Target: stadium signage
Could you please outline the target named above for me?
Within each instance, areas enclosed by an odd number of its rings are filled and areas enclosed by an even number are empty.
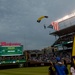
[[[21,46],[21,43],[13,43],[9,42],[11,43],[4,42],[0,42],[0,45],[3,46]]]

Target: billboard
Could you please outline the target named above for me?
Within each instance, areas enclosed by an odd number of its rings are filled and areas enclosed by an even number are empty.
[[[22,55],[23,53],[23,45],[22,45],[19,43],[11,43],[1,42],[0,45],[0,56],[9,56],[18,55]]]

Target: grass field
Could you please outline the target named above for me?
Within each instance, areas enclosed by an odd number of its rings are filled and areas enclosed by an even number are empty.
[[[19,68],[10,69],[0,70],[0,75],[48,75],[48,66],[46,67],[31,67]]]
[[[50,66],[46,66],[44,67],[28,67],[20,68],[8,69],[0,70],[0,75],[48,75],[48,67]],[[68,70],[70,67],[71,66],[68,66]]]

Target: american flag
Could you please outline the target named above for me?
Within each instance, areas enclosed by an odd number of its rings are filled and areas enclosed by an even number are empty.
[[[52,22],[51,25],[53,26],[54,30],[59,31],[59,27],[58,22]]]

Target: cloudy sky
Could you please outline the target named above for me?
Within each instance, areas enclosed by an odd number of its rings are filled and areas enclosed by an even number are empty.
[[[45,24],[47,26],[53,21],[54,21],[64,16],[65,15],[69,14],[70,12],[75,11],[75,0],[0,0],[0,41],[3,42],[1,41],[10,42],[18,42],[23,44],[24,46],[25,51],[27,49],[41,49],[45,47],[47,47],[53,44],[55,40],[56,40],[54,36],[50,35],[49,36],[49,32],[54,32],[54,30],[52,29],[44,29],[43,25]],[[43,15],[48,16],[50,17],[48,19],[44,19],[40,22],[42,23],[37,23],[37,19],[41,16]]]

